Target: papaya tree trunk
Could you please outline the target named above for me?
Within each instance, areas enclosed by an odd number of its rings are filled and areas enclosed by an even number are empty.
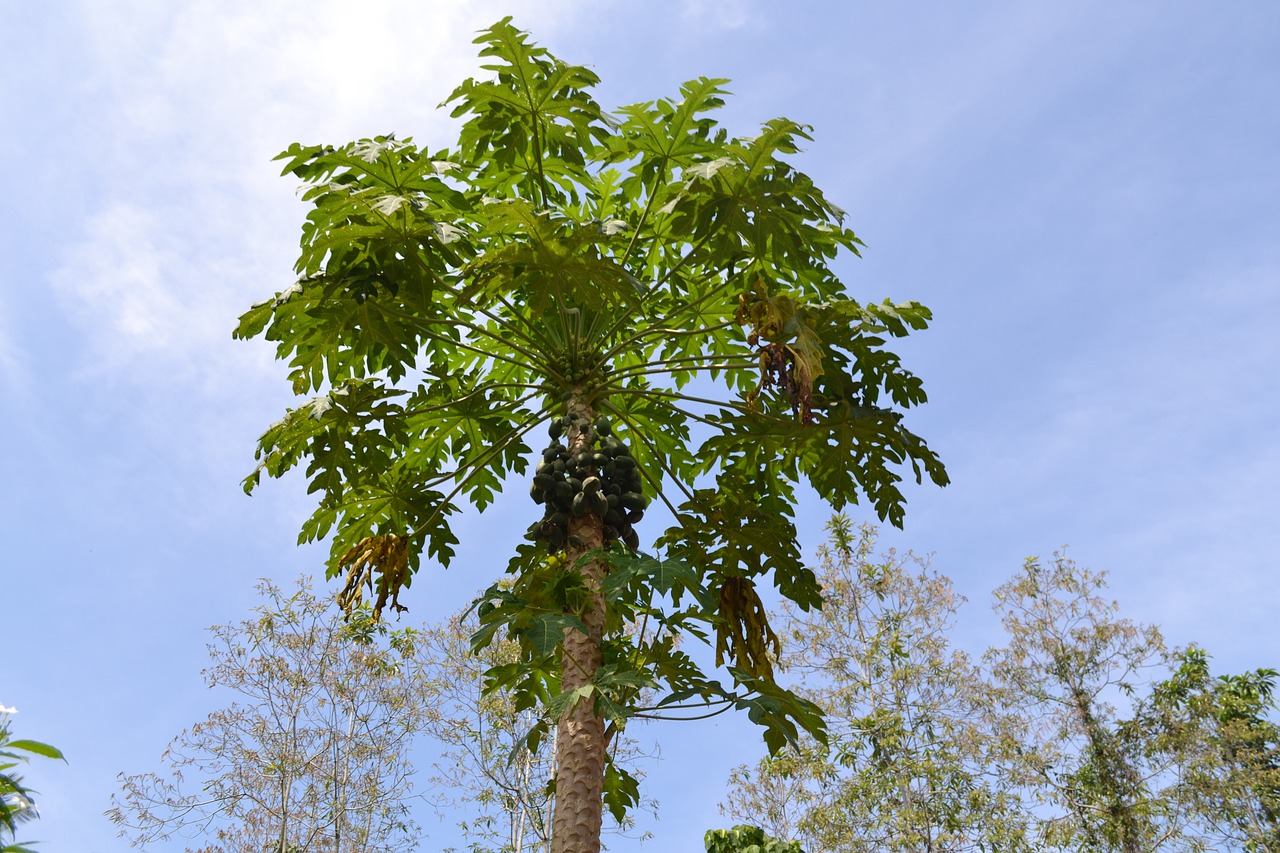
[[[551,853],[599,853],[602,824],[602,803],[606,745],[603,720],[596,715],[592,697],[575,703],[557,723],[556,754],[557,762],[555,803],[552,826]],[[606,615],[604,599],[598,591],[606,569],[597,560],[582,567],[586,585],[593,591],[580,617],[588,630],[585,635],[577,629],[567,629],[563,643],[562,691],[569,692],[592,683],[602,663],[602,638]],[[580,517],[569,517],[566,555],[571,564],[588,551],[603,546],[603,520],[592,511]],[[591,440],[590,425],[594,414],[590,406],[574,401],[568,410],[579,417],[568,431],[567,442],[570,454],[589,446]]]

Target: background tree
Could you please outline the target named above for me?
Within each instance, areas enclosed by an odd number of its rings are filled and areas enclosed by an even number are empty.
[[[1026,817],[1018,804],[986,770],[993,738],[982,711],[993,699],[974,663],[949,643],[960,599],[948,579],[914,556],[875,555],[875,529],[865,526],[855,530],[846,517],[836,516],[829,525],[830,541],[819,552],[818,579],[823,588],[824,608],[808,612],[784,605],[779,616],[783,639],[780,667],[799,692],[824,710],[829,730],[828,747],[812,742],[734,771],[725,811],[733,817],[761,824],[768,832],[801,841],[806,851],[912,851],[1015,850],[1023,848]]]
[[[314,596],[304,581],[290,596],[265,580],[258,588],[264,600],[250,620],[212,628],[211,665],[204,673],[209,686],[233,690],[239,699],[178,735],[163,755],[171,774],[120,775],[124,794],[107,813],[135,846],[180,836],[193,839],[201,853],[260,853],[264,850],[298,853],[362,853],[369,850],[394,851],[416,848],[418,832],[406,804],[413,797],[412,770],[405,752],[430,711],[420,703],[403,661],[411,650],[411,635],[393,633],[389,646],[376,642],[380,631],[365,617],[346,625],[328,601]]]
[[[1028,810],[1036,815],[1038,848],[1132,853],[1161,850],[1209,849],[1178,792],[1178,774],[1188,757],[1185,750],[1160,749],[1158,730],[1144,724],[1145,706],[1162,671],[1167,671],[1169,660],[1159,629],[1117,617],[1118,604],[1103,597],[1106,576],[1079,567],[1060,553],[1046,564],[1034,558],[1025,563],[1022,573],[998,589],[993,596],[1009,640],[1006,646],[988,652],[989,671],[999,700],[992,710],[1000,733],[1004,773],[1028,797]]]
[[[1213,678],[1201,648],[1168,653],[1158,630],[1120,617],[1117,603],[1105,597],[1106,579],[1057,554],[1048,564],[1034,558],[994,595],[1009,642],[987,652],[982,668],[949,646],[959,600],[948,579],[911,558],[874,557],[872,530],[864,527],[856,540],[846,519],[835,518],[817,572],[826,600],[822,611],[804,612],[786,605],[771,619],[784,629],[780,668],[827,715],[829,743],[809,741],[734,772],[725,811],[782,837],[800,839],[808,851],[1018,849],[1080,851],[1280,850],[1280,727],[1274,719],[1274,670]]]
[[[30,842],[16,842],[19,825],[38,817],[39,813],[33,797],[34,792],[25,786],[17,769],[34,755],[63,760],[63,754],[56,748],[40,742],[26,739],[13,739],[12,734],[12,717],[18,711],[0,704],[0,846],[0,853],[31,853]]]
[[[1141,755],[1118,733],[1112,701],[1148,667],[1158,663],[1165,646],[1157,631],[1112,619],[1116,606],[1097,597],[1105,582],[1058,555],[1046,568],[1036,559],[1027,560],[1022,574],[995,591],[996,607],[1010,640],[1007,646],[988,655],[1007,713],[1002,716],[1007,767],[1016,783],[1035,795],[1036,802],[1060,810],[1042,823],[1041,845],[1056,849],[1145,850],[1158,833],[1153,813],[1159,804],[1147,789],[1147,778],[1134,763]]]
[[[685,84],[677,96],[604,112],[590,94],[599,78],[536,47],[506,19],[478,38],[491,80],[466,80],[447,100],[462,123],[457,145],[430,151],[387,135],[337,147],[292,145],[282,156],[312,206],[303,230],[298,282],[245,314],[235,334],[275,340],[297,394],[318,394],[265,432],[247,488],[303,462],[320,505],[301,530],[304,541],[332,535],[331,575],[346,575],[346,604],[368,588],[377,614],[397,600],[425,555],[447,564],[457,541],[448,523],[464,498],[481,511],[535,453],[526,436],[549,421],[550,438],[531,479],[537,516],[509,568],[514,582],[491,587],[479,605],[481,647],[501,630],[521,643],[521,661],[490,670],[489,685],[513,689],[521,707],[541,702],[557,725],[554,851],[580,853],[598,850],[603,798],[617,811],[635,803],[636,781],[609,761],[609,743],[632,716],[660,712],[635,702],[642,690],[656,690],[662,711],[744,708],[775,750],[803,729],[821,733],[817,709],[775,685],[767,648],[775,642],[754,584],[764,577],[801,608],[819,605],[819,588],[799,557],[793,520],[794,487],[803,481],[837,509],[865,495],[881,518],[902,521],[901,465],[944,485],[944,468],[922,440],[904,427],[901,410],[926,400],[920,383],[883,344],[925,326],[931,315],[919,304],[864,304],[847,297],[830,264],[842,252],[856,254],[861,243],[810,179],[786,162],[808,129],[787,119],[770,120],[754,137],[730,138],[708,114],[722,104],[724,80],[702,78]],[[656,540],[668,559],[638,557],[638,523],[653,498],[669,511],[673,524]],[[727,663],[729,686],[704,672],[673,640],[676,635],[715,636],[717,664]]]
[[[542,722],[542,707],[518,707],[516,697],[505,691],[483,692],[484,673],[491,667],[513,665],[521,659],[518,642],[497,639],[476,655],[468,639],[478,627],[474,613],[459,613],[415,635],[414,680],[434,713],[425,722],[423,733],[439,746],[442,753],[433,778],[436,807],[448,809],[465,832],[471,853],[522,853],[547,850],[550,844],[554,770],[554,736],[533,750],[522,747],[528,733]],[[612,759],[623,767],[634,768],[645,757],[634,740],[621,735],[611,742]],[[625,833],[633,824],[632,815],[614,815],[613,830]],[[649,799],[642,804],[656,813],[656,803]]]
[[[1176,670],[1156,686],[1136,722],[1143,730],[1158,732],[1157,750],[1178,757],[1178,793],[1202,825],[1203,834],[1220,847],[1233,847],[1250,851],[1280,850],[1280,728],[1271,716],[1275,710],[1274,687],[1277,674],[1274,669],[1260,669],[1240,675],[1211,677],[1207,652],[1194,646],[1183,651],[1175,658]]]

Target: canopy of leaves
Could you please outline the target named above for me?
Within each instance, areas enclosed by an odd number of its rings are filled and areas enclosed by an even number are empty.
[[[841,253],[857,255],[861,242],[810,178],[787,161],[808,137],[807,126],[777,118],[750,136],[732,137],[714,120],[727,80],[700,78],[684,84],[677,96],[603,111],[591,95],[595,73],[553,58],[505,19],[477,38],[490,79],[464,81],[446,101],[462,128],[454,145],[430,149],[388,134],[340,146],[294,144],[280,157],[312,207],[303,230],[297,282],[243,314],[235,335],[273,340],[297,394],[310,396],[264,433],[246,489],[301,465],[318,503],[299,540],[332,539],[331,575],[348,568],[348,592],[377,584],[379,606],[410,582],[424,555],[447,565],[458,541],[449,521],[467,502],[482,510],[530,464],[532,430],[573,406],[608,416],[643,472],[644,486],[670,514],[670,526],[656,541],[670,557],[659,571],[629,550],[612,551],[611,566],[627,578],[610,584],[613,632],[593,695],[600,712],[621,722],[636,691],[665,684],[667,705],[715,700],[748,708],[776,748],[801,727],[820,727],[815,710],[774,687],[759,624],[752,624],[755,578],[766,577],[803,608],[818,604],[821,592],[799,558],[792,509],[797,485],[808,484],[836,509],[865,499],[882,519],[903,522],[902,468],[942,486],[948,478],[936,455],[904,425],[903,410],[926,401],[920,382],[887,347],[889,339],[926,327],[931,313],[918,303],[862,303],[848,296],[831,265]],[[510,564],[518,583],[486,596],[480,644],[502,625],[526,644],[527,659],[494,677],[538,697],[555,695],[548,658],[566,627],[575,627],[573,567],[548,568],[530,547]],[[672,637],[712,631],[724,642],[739,693],[703,676]],[[638,645],[621,632],[635,617],[649,625]],[[727,584],[738,607],[727,615],[718,607]]]

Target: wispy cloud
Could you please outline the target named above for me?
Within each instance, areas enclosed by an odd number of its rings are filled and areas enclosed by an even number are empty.
[[[23,391],[28,387],[29,374],[11,328],[7,306],[0,298],[0,382],[14,390]]]
[[[751,0],[687,0],[682,5],[681,16],[687,24],[721,30],[757,29],[764,24],[764,16]]]
[[[71,234],[51,275],[65,312],[84,333],[80,357],[84,375],[119,383],[179,379],[206,388],[251,365],[251,356],[226,361],[226,344],[237,315],[255,301],[287,286],[302,210],[289,179],[280,178],[271,158],[291,142],[338,141],[390,131],[416,134],[423,142],[448,140],[449,118],[435,108],[455,82],[477,71],[472,33],[502,16],[501,3],[381,3],[354,13],[350,4],[332,1],[305,3],[198,2],[174,6],[82,4],[79,17],[82,46],[97,74],[84,99],[82,118],[95,129],[103,193],[96,209]],[[525,15],[556,15],[566,2],[531,3]]]
[[[190,346],[200,337],[203,313],[194,300],[181,301],[178,297],[180,279],[178,252],[154,215],[137,206],[116,202],[94,215],[87,224],[84,237],[68,249],[64,262],[51,278],[65,308],[89,334],[89,355],[93,372],[114,373],[139,356],[148,356]]]

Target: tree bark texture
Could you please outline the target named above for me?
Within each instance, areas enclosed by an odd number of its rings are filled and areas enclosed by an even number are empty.
[[[606,748],[603,720],[595,715],[593,697],[575,703],[557,723],[556,753],[557,759],[555,804],[552,828],[552,853],[599,853],[602,824],[602,803]],[[586,583],[592,592],[584,612],[578,614],[588,629],[587,635],[575,629],[567,629],[564,636],[561,690],[568,692],[592,683],[602,663],[602,638],[605,621],[605,601],[598,591],[606,569],[594,560],[582,569]],[[566,555],[572,565],[582,554],[603,545],[603,520],[590,511],[582,517],[570,517]],[[569,409],[580,418],[568,431],[568,447],[571,454],[588,445],[591,439],[592,410],[580,404]]]

